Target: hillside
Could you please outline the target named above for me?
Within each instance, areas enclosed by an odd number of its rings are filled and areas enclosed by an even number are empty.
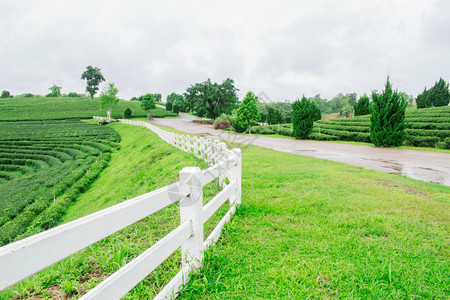
[[[93,124],[88,124],[75,120],[69,121],[48,121],[12,122],[0,123],[0,246],[12,242],[26,232],[33,233],[45,230],[57,224],[66,207],[88,188],[107,165],[113,151],[117,148],[120,137],[118,133],[110,128]]]
[[[106,111],[100,109],[97,99],[73,97],[31,97],[29,98],[17,97],[12,98],[0,99],[0,121],[36,120],[59,119],[70,119],[75,118],[86,119],[90,119],[94,116],[106,116]],[[129,107],[132,111],[132,117],[144,117],[148,114],[140,108],[140,101],[128,101],[120,100],[118,104],[112,108],[112,117],[116,118],[123,117],[124,111]],[[151,111],[152,117],[177,117],[175,113],[157,107],[156,109]]]

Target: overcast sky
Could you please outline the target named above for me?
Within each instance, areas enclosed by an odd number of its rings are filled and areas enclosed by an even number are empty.
[[[442,76],[446,81],[450,81],[450,1],[372,0],[338,1],[154,1],[44,1],[0,0],[0,90],[9,90],[13,94],[31,93],[46,94],[54,83],[63,87],[62,92],[84,92],[86,83],[79,78],[87,65],[99,67],[107,81],[116,83],[121,98],[127,99],[150,92],[166,95],[172,92],[182,93],[189,85],[209,79],[220,82],[228,77],[234,79],[241,98],[251,89],[256,95],[264,92],[273,100],[293,100],[304,95],[308,97],[318,94],[329,99],[339,93],[355,92],[361,95],[375,89],[381,90],[388,74],[395,88],[415,96],[426,86],[430,87]]]

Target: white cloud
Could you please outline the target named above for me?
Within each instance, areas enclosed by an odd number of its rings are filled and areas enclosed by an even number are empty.
[[[447,1],[368,1],[225,1],[162,2],[144,1],[24,1],[2,1],[0,8],[2,15],[0,22],[0,89],[8,89],[14,94],[28,92],[45,94],[50,86],[55,83],[63,87],[63,92],[84,91],[84,82],[79,78],[88,64],[101,68],[107,81],[115,82],[119,89],[119,97],[128,98],[150,92],[159,92],[166,95],[173,91],[182,92],[191,84],[210,78],[220,82],[228,77],[233,78],[242,96],[250,89],[257,93],[264,91],[274,100],[295,99],[303,94],[310,96],[317,94],[330,98],[340,92],[368,93],[373,89],[381,90],[388,73],[395,87],[414,95],[435,82],[441,76],[450,81],[449,37],[447,13],[450,9]]]

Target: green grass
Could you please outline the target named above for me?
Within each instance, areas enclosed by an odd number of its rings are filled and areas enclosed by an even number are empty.
[[[398,299],[407,298],[448,299],[450,291],[449,237],[450,203],[450,188],[434,184],[323,160],[274,151],[254,146],[244,146],[243,151],[243,199],[242,204],[218,244],[206,254],[203,268],[199,274],[195,275],[182,293],[180,299],[292,299],[317,298]],[[68,221],[173,182],[183,166],[198,166],[205,168],[206,164],[160,140],[146,128],[115,123],[108,125],[121,134],[120,150],[113,152],[109,165],[87,192],[80,196],[62,219]],[[177,204],[150,216],[42,272],[5,292],[0,293],[0,299],[8,299],[14,294],[23,297],[49,297],[53,296],[78,297],[153,244],[176,226],[179,218]],[[178,251],[129,293],[126,299],[143,299],[153,297],[179,269],[180,252]],[[205,188],[205,203],[218,188],[214,184]],[[207,233],[224,212],[225,206],[206,228]],[[230,148],[242,145],[229,143]]]
[[[450,188],[393,175],[385,174],[357,167],[249,146],[243,152],[243,202],[226,233],[217,246],[207,253],[203,269],[187,286],[180,299],[304,299],[308,298],[373,299],[449,299],[450,275],[449,252]]]
[[[186,166],[198,166],[203,169],[207,167],[206,163],[165,143],[149,130],[143,127],[113,123],[107,126],[115,130],[121,135],[120,150],[113,152],[108,166],[86,192],[81,195],[67,210],[62,218],[62,223],[70,221],[177,181],[179,171]],[[36,297],[77,298],[144,251],[179,225],[179,206],[174,204],[146,218],[60,262],[0,294],[0,299],[9,299],[14,296],[23,298]],[[162,265],[149,275],[127,295],[127,299],[142,299],[152,297],[180,270],[181,255],[178,250]],[[214,181],[204,189],[204,202],[209,201],[218,191],[218,182]],[[205,224],[205,237],[226,211],[226,204],[216,215]]]
[[[0,121],[35,120],[58,119],[64,119],[75,118],[88,119],[94,116],[106,116],[106,110],[100,110],[97,99],[73,97],[35,97],[29,98],[16,97],[12,98],[0,99]],[[144,117],[148,114],[140,108],[140,101],[128,101],[120,100],[117,105],[112,108],[112,117],[122,117],[126,108],[132,109],[132,117]],[[151,111],[152,117],[176,117],[177,115],[162,108],[157,107],[156,109]]]

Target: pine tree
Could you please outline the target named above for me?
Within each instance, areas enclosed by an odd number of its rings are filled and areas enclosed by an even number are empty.
[[[316,121],[321,119],[321,112],[319,108],[315,102],[311,101],[310,100],[312,110],[313,112],[313,120]]]
[[[423,108],[443,106],[447,106],[450,102],[450,98],[449,85],[444,79],[440,78],[440,79],[432,88],[428,90],[425,88],[423,92],[417,96],[416,100],[417,108]]]
[[[406,101],[400,97],[398,92],[393,90],[388,76],[385,89],[381,94],[372,93],[373,104],[371,110],[370,136],[372,143],[379,147],[385,147],[400,146],[406,138],[405,125],[405,113],[407,105]]]
[[[450,100],[449,84],[445,82],[441,77],[438,83],[437,81],[431,90],[430,89],[431,106],[434,107],[442,106],[446,106],[449,104]]]
[[[244,132],[247,128],[250,134],[251,132],[251,126],[257,125],[261,118],[258,109],[258,101],[256,97],[253,92],[249,91],[244,98],[243,102],[239,106],[237,112],[237,116],[234,122],[233,126],[237,132]]]
[[[311,101],[310,101],[303,96],[301,101],[297,100],[292,105],[292,116],[293,130],[293,134],[296,139],[306,138],[313,129],[314,121],[314,108]]]
[[[355,116],[366,115],[370,114],[369,107],[369,97],[365,95],[363,96],[362,96],[354,106],[354,108]]]

